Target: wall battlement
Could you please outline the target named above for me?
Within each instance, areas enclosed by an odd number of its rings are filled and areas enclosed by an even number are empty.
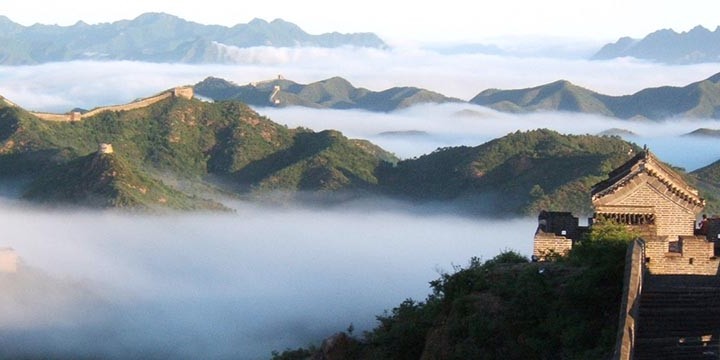
[[[32,114],[46,121],[65,122],[70,122],[79,121],[106,111],[113,111],[113,112],[134,110],[146,107],[171,97],[190,99],[195,95],[192,87],[187,86],[185,87],[177,87],[163,92],[154,96],[138,100],[127,104],[99,107],[85,113],[74,112],[63,114],[59,114],[39,112],[29,112]],[[2,99],[13,106],[17,106],[3,98]]]

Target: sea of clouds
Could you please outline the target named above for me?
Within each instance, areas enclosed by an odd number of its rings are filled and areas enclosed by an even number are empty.
[[[427,283],[457,265],[465,265],[472,255],[487,259],[508,248],[529,255],[535,223],[532,219],[492,221],[434,212],[429,206],[425,212],[407,205],[385,201],[364,201],[335,208],[285,205],[280,207],[234,202],[235,214],[185,214],[150,216],[85,211],[28,209],[7,200],[0,202],[0,227],[3,231],[2,245],[13,247],[24,263],[18,274],[0,274],[0,357],[27,355],[31,357],[176,358],[268,359],[270,351],[312,344],[353,324],[359,333],[375,326],[375,317],[410,297],[421,301],[431,292]]]
[[[488,259],[507,248],[529,256],[536,223],[534,219],[496,220],[469,218],[440,205],[421,208],[385,200],[370,200],[337,207],[273,206],[235,202],[236,214],[184,214],[153,216],[29,208],[16,203],[17,188],[0,186],[0,247],[13,247],[23,260],[22,272],[15,275],[0,274],[0,357],[12,355],[119,358],[269,358],[270,351],[310,344],[353,324],[358,332],[375,326],[374,317],[410,297],[421,300],[429,293],[428,281],[475,256]],[[129,102],[175,86],[194,84],[211,75],[242,84],[278,76],[306,84],[338,75],[361,87],[379,91],[394,86],[417,86],[467,100],[486,88],[523,88],[563,79],[599,92],[615,95],[632,93],[644,88],[666,85],[681,86],[707,78],[717,72],[716,65],[666,66],[627,59],[593,62],[588,60],[467,54],[449,54],[417,49],[280,49],[263,47],[248,49],[227,48],[227,65],[154,64],[133,62],[76,62],[0,68],[0,94],[27,109],[58,112]],[[445,146],[473,146],[518,130],[548,128],[571,134],[595,134],[615,127],[636,133],[630,140],[647,145],[665,161],[692,170],[720,159],[718,141],[679,136],[701,127],[718,128],[717,121],[676,119],[662,122],[630,122],[596,116],[556,113],[511,115],[468,104],[421,105],[390,113],[292,108],[258,108],[259,113],[288,126],[341,130],[350,137],[368,139],[403,158],[413,158]]]
[[[208,65],[139,63],[130,61],[55,63],[31,66],[0,67],[0,94],[26,108],[45,111],[67,111],[75,107],[86,108],[126,102],[151,95],[174,86],[196,83],[209,76],[219,77],[241,84],[275,78],[279,75],[300,83],[308,83],[336,76],[344,77],[356,86],[378,91],[395,86],[414,86],[428,89],[453,97],[468,100],[483,90],[490,88],[517,88],[530,87],[562,79],[599,92],[614,95],[631,94],[644,88],[668,85],[681,86],[710,77],[717,72],[717,66],[710,64],[670,66],[627,59],[600,61],[546,57],[528,57],[473,54],[447,54],[415,48],[400,48],[389,50],[357,48],[285,48],[258,47],[254,48],[232,48],[227,51],[231,64]]]

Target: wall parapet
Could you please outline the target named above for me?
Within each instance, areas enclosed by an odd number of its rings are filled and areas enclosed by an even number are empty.
[[[614,353],[612,359],[615,360],[629,360],[633,358],[635,344],[636,328],[636,324],[638,320],[640,300],[642,293],[642,287],[645,270],[644,264],[645,256],[645,242],[641,239],[635,239],[628,247],[626,254],[625,268],[623,286],[623,292],[620,309],[619,325]]]
[[[74,112],[63,114],[59,114],[40,112],[29,112],[33,115],[43,120],[59,122],[70,122],[83,120],[85,118],[91,117],[103,112],[108,111],[116,112],[133,110],[146,107],[171,97],[192,99],[194,95],[193,87],[188,86],[183,87],[178,87],[168,90],[156,95],[129,103],[120,105],[114,105],[95,108],[85,113]]]

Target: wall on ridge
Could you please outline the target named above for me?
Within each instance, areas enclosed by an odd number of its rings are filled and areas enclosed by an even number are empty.
[[[67,114],[57,114],[37,112],[32,112],[30,113],[44,120],[62,122],[69,122],[82,120],[84,118],[93,116],[106,111],[111,111],[115,112],[122,111],[127,111],[146,107],[165,99],[172,97],[178,97],[190,99],[194,96],[194,93],[192,87],[180,87],[166,91],[154,96],[126,104],[101,107],[92,110],[86,113],[82,114],[74,112]]]

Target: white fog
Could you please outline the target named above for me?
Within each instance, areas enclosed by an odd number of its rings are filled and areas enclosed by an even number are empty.
[[[466,100],[489,88],[505,89],[531,87],[563,79],[595,91],[611,95],[631,94],[644,88],[668,85],[681,86],[707,78],[717,73],[717,66],[710,64],[671,66],[650,63],[629,59],[606,61],[593,61],[574,59],[502,56],[475,54],[440,54],[431,51],[412,48],[385,50],[350,48],[330,49],[308,48],[278,48],[262,47],[233,50],[234,65],[153,64],[126,61],[118,62],[76,62],[48,64],[32,66],[0,67],[0,94],[20,105],[31,110],[64,112],[77,107],[88,109],[102,105],[125,103],[179,85],[194,84],[209,76],[218,77],[241,84],[275,78],[281,73],[285,78],[301,83],[309,83],[337,76],[345,78],[355,85],[377,91],[396,86],[416,86]]]
[[[0,281],[11,290],[0,293],[0,357],[32,349],[32,358],[50,354],[71,357],[241,358],[247,359],[269,358],[270,351],[307,345],[354,324],[357,333],[375,326],[375,316],[409,298],[421,300],[430,292],[428,282],[475,256],[487,259],[508,248],[529,256],[536,223],[535,219],[492,220],[455,215],[449,211],[379,200],[328,208],[292,206],[275,207],[236,202],[237,213],[225,215],[193,214],[150,216],[104,212],[45,210],[24,207],[10,199],[18,193],[0,187],[0,248],[12,247],[22,259],[25,276],[0,274]],[[561,79],[605,94],[618,95],[663,85],[683,86],[716,74],[717,64],[673,67],[630,60],[598,61],[477,55],[443,55],[425,50],[297,49],[252,48],[227,50],[235,65],[188,65],[123,62],[77,62],[0,68],[0,95],[28,109],[59,112],[128,102],[175,86],[196,83],[211,75],[241,84],[282,75],[303,84],[341,75],[357,86],[379,91],[394,86],[417,86],[467,100],[486,88],[528,88]],[[717,121],[677,120],[661,122],[632,122],[586,115],[558,114],[509,115],[466,104],[419,106],[391,113],[328,110],[261,108],[257,111],[278,123],[320,130],[334,128],[350,137],[368,139],[402,158],[415,157],[445,146],[474,146],[517,130],[548,128],[570,134],[595,134],[613,128],[627,129],[638,135],[628,140],[647,145],[663,160],[691,171],[720,159],[719,142],[679,136],[701,127],[719,128]]]
[[[35,356],[51,355],[114,358],[134,357],[267,359],[272,350],[309,345],[352,324],[360,332],[374,327],[375,317],[410,297],[422,301],[430,292],[428,282],[456,265],[465,265],[472,255],[488,259],[507,248],[529,255],[535,223],[533,219],[494,221],[421,211],[390,202],[364,202],[338,208],[270,207],[235,202],[237,213],[225,215],[192,214],[156,216],[124,215],[112,212],[58,211],[32,210],[4,201],[0,206],[0,226],[3,230],[2,246],[13,247],[27,268],[16,274],[0,274],[4,290],[0,302],[0,357],[28,352]]]

